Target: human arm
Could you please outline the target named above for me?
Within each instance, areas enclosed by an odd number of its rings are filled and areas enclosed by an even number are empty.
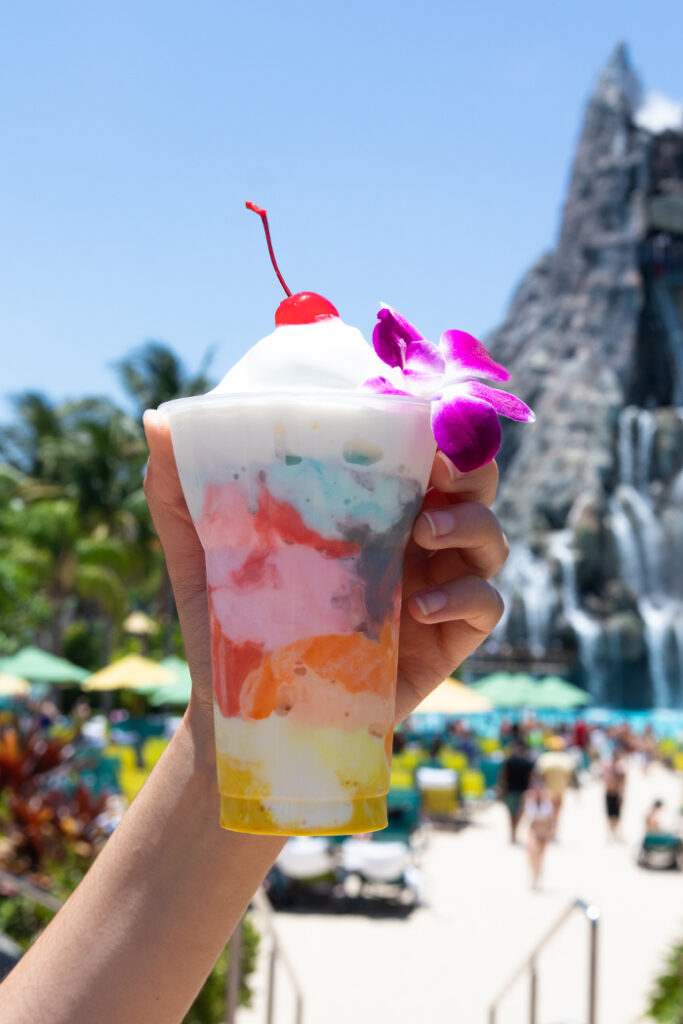
[[[86,878],[35,945],[0,988],[0,1024],[120,1024],[178,1024],[285,840],[227,832],[219,828],[204,555],[180,488],[167,424],[154,413],[145,418],[151,455],[146,481],[146,492],[173,586],[194,686],[189,708],[171,744]],[[493,465],[466,476],[451,472],[440,456],[434,465],[431,519],[420,515],[406,560],[404,611],[400,639],[397,720],[401,719],[486,637],[501,612],[500,598],[486,580],[504,561],[506,544],[494,517],[486,508],[495,495],[496,471]],[[439,510],[452,517],[452,529],[437,537],[433,529]],[[446,602],[430,615],[425,601],[436,587]]]

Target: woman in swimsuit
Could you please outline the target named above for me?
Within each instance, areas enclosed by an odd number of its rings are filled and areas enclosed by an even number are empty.
[[[524,795],[524,816],[528,823],[527,850],[531,869],[532,881],[532,888],[538,888],[542,871],[544,858],[547,845],[553,834],[554,812],[552,796],[539,777],[534,777],[531,786]]]

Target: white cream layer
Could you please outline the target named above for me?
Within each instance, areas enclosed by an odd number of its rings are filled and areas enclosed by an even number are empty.
[[[388,791],[389,769],[383,739],[370,735],[367,728],[351,733],[332,726],[312,728],[275,715],[257,721],[235,718],[225,719],[216,706],[214,715],[217,752],[251,775],[248,797],[265,800],[349,801],[349,816],[352,798],[380,795]],[[226,796],[244,796],[239,792],[222,794]]]
[[[310,324],[282,326],[255,344],[222,379],[213,393],[231,393],[273,390],[304,390],[308,388],[354,391],[367,379],[386,374],[388,367],[379,358],[358,329],[347,325],[339,317],[330,317]]]

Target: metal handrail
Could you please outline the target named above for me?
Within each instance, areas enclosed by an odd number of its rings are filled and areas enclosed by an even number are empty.
[[[57,897],[48,891],[37,886],[22,877],[7,871],[0,870],[0,883],[13,887],[19,892],[31,900],[36,904],[55,912],[59,910],[65,901]]]
[[[303,1024],[303,994],[290,961],[284,951],[275,927],[275,915],[272,905],[263,889],[258,889],[252,900],[252,905],[261,913],[271,940],[271,948],[268,971],[268,982],[266,1004],[266,1024],[273,1024],[274,1019],[275,971],[279,959],[286,970],[295,993],[295,1024]],[[227,1024],[234,1024],[238,998],[242,936],[242,922],[241,920],[230,942],[232,954],[228,981]]]
[[[588,1009],[587,1024],[597,1024],[597,950],[598,924],[600,917],[600,911],[598,907],[581,899],[577,899],[572,902],[538,943],[502,988],[489,1007],[489,1024],[496,1024],[498,1005],[521,976],[528,970],[530,981],[529,1024],[537,1024],[538,975],[536,962],[540,953],[576,910],[582,911],[588,920],[590,929],[589,938],[588,993]]]

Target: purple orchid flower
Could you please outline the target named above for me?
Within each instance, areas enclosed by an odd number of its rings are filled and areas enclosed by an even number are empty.
[[[483,344],[464,331],[450,330],[443,334],[438,346],[428,341],[403,317],[390,307],[384,306],[378,313],[378,322],[373,331],[373,345],[380,359],[400,374],[405,390],[400,389],[384,376],[365,381],[364,388],[378,393],[408,395],[430,398],[432,402],[432,428],[437,445],[461,472],[468,472],[490,462],[499,450],[502,436],[499,414],[518,421],[533,422],[535,415],[523,402],[507,392],[491,387],[478,378],[499,382],[506,382],[511,376],[504,367],[495,362]]]

